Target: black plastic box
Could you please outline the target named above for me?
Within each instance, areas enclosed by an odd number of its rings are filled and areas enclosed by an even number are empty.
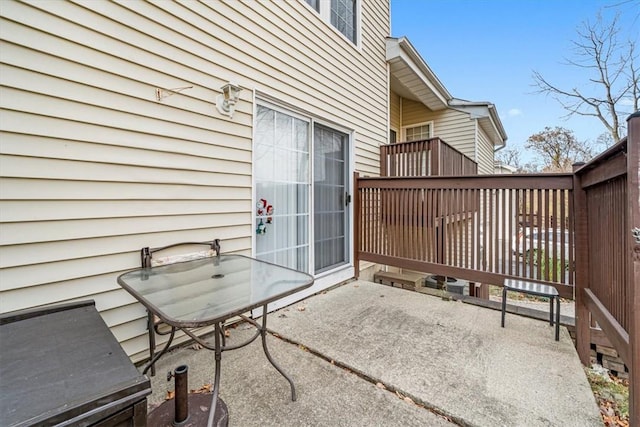
[[[96,310],[93,300],[8,313],[0,316],[0,426],[47,426],[51,425],[96,426],[146,426],[146,397],[151,391],[149,379],[138,372]]]

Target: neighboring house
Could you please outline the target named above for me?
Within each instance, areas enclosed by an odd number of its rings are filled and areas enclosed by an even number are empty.
[[[478,163],[478,174],[493,174],[494,151],[506,145],[507,136],[494,105],[487,102],[471,102],[458,99],[453,97],[411,44],[406,37],[400,38],[388,38],[386,55],[390,70],[390,142],[420,140],[434,137],[438,137],[470,158]]]
[[[518,169],[505,163],[499,161],[495,161],[494,166],[494,174],[512,174],[517,173]]]
[[[354,171],[378,175],[380,145],[388,141],[388,82],[385,38],[390,32],[389,0],[148,2],[134,1],[27,2],[4,0],[0,8],[1,115],[0,214],[0,311],[5,312],[53,303],[91,299],[125,350],[136,361],[146,356],[145,310],[115,282],[118,274],[140,265],[140,247],[221,238],[223,251],[252,255],[315,274],[316,282],[307,295],[354,277],[352,238],[352,207],[348,202]],[[230,81],[242,87],[233,115],[215,105],[222,89]],[[256,211],[263,199],[274,208],[271,224]],[[267,233],[256,234],[262,220]]]
[[[487,102],[472,102],[454,98],[406,37],[387,39],[387,60],[390,72],[390,129],[389,142],[414,141],[437,137],[476,162],[478,174],[494,174],[494,152],[506,145],[507,136],[494,105]],[[474,224],[481,229],[488,229],[487,224]],[[502,200],[494,199],[494,206],[501,206]],[[481,199],[479,209],[484,209],[485,202]],[[478,247],[469,249],[478,256]],[[500,214],[496,212],[493,217],[500,218]],[[471,223],[465,221],[470,228]]]

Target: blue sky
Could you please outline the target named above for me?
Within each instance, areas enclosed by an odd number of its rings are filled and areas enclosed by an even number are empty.
[[[563,65],[564,58],[572,58],[572,40],[578,40],[576,30],[585,21],[594,22],[599,11],[607,20],[620,12],[621,39],[634,38],[640,46],[640,1],[609,0],[391,0],[392,37],[406,36],[453,96],[472,101],[489,101],[496,105],[508,136],[507,147],[523,149],[523,161],[533,160],[532,154],[524,152],[524,143],[529,136],[543,130],[545,126],[561,126],[573,131],[579,140],[594,140],[606,130],[597,119],[576,117],[568,120],[562,118],[566,113],[555,100],[542,94],[534,94],[532,71],[539,71],[545,78],[563,88],[570,88],[584,79],[575,67]]]

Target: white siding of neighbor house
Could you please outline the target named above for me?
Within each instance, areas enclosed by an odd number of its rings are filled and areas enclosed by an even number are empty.
[[[401,112],[400,103],[401,97],[392,91],[390,94],[390,128],[395,129],[398,133],[397,138],[397,142],[402,141],[401,136],[399,133],[401,128],[400,123],[400,118]]]
[[[478,174],[494,174],[494,146],[486,132],[482,129],[481,125],[477,127],[478,141],[477,147],[478,159]]]
[[[183,241],[222,239],[223,251],[251,254],[252,220],[252,134],[254,90],[355,132],[356,169],[364,173],[378,174],[379,145],[387,141],[388,93],[385,58],[385,37],[389,35],[389,0],[361,1],[361,48],[355,47],[302,1],[258,1],[158,2],[89,0],[74,2],[23,2],[5,0],[0,10],[0,133],[0,313],[52,303],[91,299],[127,353],[140,360],[147,348],[145,310],[115,282],[118,274],[139,266],[139,248]],[[222,85],[232,80],[244,87],[233,120],[219,114],[214,103]],[[192,86],[158,102],[155,88],[178,88]]]
[[[433,137],[438,137],[470,158],[477,161],[475,152],[476,130],[476,121],[470,118],[470,114],[451,109],[446,109],[438,111],[433,111],[427,108],[424,104],[403,98],[402,103],[402,126],[409,126],[413,124],[428,122],[433,120],[434,126]],[[493,167],[493,160],[490,166]]]

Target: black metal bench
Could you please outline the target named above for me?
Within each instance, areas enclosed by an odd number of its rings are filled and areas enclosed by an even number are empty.
[[[501,326],[504,327],[505,321],[507,291],[510,290],[537,296],[548,297],[550,301],[550,325],[554,326],[554,299],[555,301],[555,340],[559,342],[560,308],[560,299],[558,291],[555,287],[538,283],[515,279],[505,279],[503,286],[502,299],[502,309]]]

